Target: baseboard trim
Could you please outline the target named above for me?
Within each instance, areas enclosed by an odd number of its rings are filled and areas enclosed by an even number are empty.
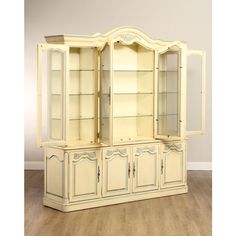
[[[190,170],[212,170],[212,162],[188,162],[187,165],[187,169]]]
[[[190,170],[212,170],[212,163],[210,162],[188,162],[187,165],[187,169]],[[25,170],[42,170],[44,169],[44,165],[43,161],[25,161]]]
[[[44,168],[44,162],[42,161],[25,161],[24,166],[25,170],[43,170]]]

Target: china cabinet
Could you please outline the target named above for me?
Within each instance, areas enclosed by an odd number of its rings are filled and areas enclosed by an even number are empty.
[[[186,140],[190,135],[204,134],[205,98],[205,55],[204,51],[189,50],[186,43],[178,41],[168,41],[154,40],[135,28],[121,27],[104,34],[95,34],[91,36],[63,35],[47,36],[46,43],[38,44],[38,145],[44,148],[45,177],[44,190],[44,205],[63,211],[70,211],[157,197],[185,193],[187,192],[186,156]],[[187,119],[193,114],[195,119]]]

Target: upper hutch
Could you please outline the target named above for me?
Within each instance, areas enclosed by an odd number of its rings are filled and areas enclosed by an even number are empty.
[[[187,192],[186,171],[186,137],[192,135],[204,133],[205,99],[205,55],[204,51],[189,50],[184,42],[176,41],[169,42],[151,39],[138,29],[124,27],[115,29],[103,35],[97,34],[90,36],[62,35],[46,37],[47,43],[38,45],[38,141],[39,145],[44,147],[45,155],[45,183],[44,204],[63,211],[68,211],[143,199]],[[187,119],[190,113],[195,118]]]

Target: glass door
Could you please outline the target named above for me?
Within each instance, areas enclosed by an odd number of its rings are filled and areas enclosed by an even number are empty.
[[[124,44],[120,41],[114,42],[113,55],[113,101],[112,105],[113,109],[113,143],[122,143],[149,140],[154,138],[153,129],[154,111],[153,113],[154,103],[154,58],[154,50],[148,49],[142,46],[137,43],[133,43],[129,45]]]
[[[178,138],[181,136],[181,124],[182,120],[181,115],[181,67],[181,51],[179,47],[169,48],[165,53],[159,54],[158,59],[158,65],[157,102],[158,109],[157,110],[157,138],[165,139]]]
[[[39,44],[38,47],[38,144],[41,146],[51,144],[49,145],[56,144],[58,145],[67,143],[66,142],[65,115],[65,87],[66,79],[68,75],[67,67],[68,59],[69,47],[65,45]]]
[[[99,116],[100,124],[100,133],[99,135],[100,143],[110,145],[112,144],[111,133],[112,120],[111,117],[111,102],[112,98],[111,89],[111,78],[112,74],[111,67],[111,50],[110,45],[106,44],[101,52],[100,65],[100,118]]]
[[[205,67],[206,60],[206,56],[204,51],[192,50],[188,50],[187,65],[187,109],[186,132],[186,136],[199,135],[204,134],[205,130],[205,83],[206,65]]]

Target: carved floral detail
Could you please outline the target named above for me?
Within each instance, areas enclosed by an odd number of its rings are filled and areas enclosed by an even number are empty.
[[[136,151],[135,156],[139,156],[144,153],[147,152],[151,154],[156,154],[156,151],[154,146],[150,147],[141,147],[136,149]]]
[[[81,159],[88,159],[92,161],[96,158],[96,152],[84,152],[82,153],[75,153],[74,155],[74,159],[73,161],[75,162]]]
[[[115,155],[118,155],[122,157],[127,157],[128,156],[127,151],[126,149],[115,149],[111,150],[107,150],[106,155],[106,159],[111,157]]]
[[[180,151],[182,150],[182,144],[166,144],[165,147],[165,151],[173,150]]]

